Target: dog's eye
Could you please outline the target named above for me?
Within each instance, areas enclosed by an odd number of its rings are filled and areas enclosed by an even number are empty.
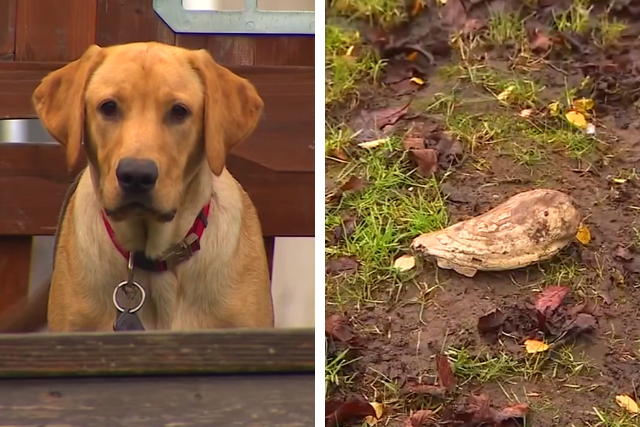
[[[116,116],[118,111],[117,105],[114,101],[108,100],[109,101],[105,101],[99,105],[99,109],[100,111],[105,117],[112,118]]]
[[[175,104],[171,109],[170,115],[172,120],[174,121],[181,122],[185,120],[189,115],[190,113],[188,109],[183,105],[179,104]]]

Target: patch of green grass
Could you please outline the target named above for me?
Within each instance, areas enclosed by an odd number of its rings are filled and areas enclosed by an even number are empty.
[[[489,18],[488,23],[488,28],[486,34],[487,40],[496,45],[504,45],[508,43],[513,43],[524,44],[523,42],[526,38],[526,33],[523,20],[521,18],[518,13],[492,13]]]
[[[333,10],[338,13],[353,18],[365,19],[371,24],[377,24],[387,28],[406,19],[406,14],[405,9],[401,0],[334,0],[333,5]]]
[[[383,61],[379,60],[373,51],[360,45],[360,34],[355,31],[348,31],[333,25],[325,25],[325,104],[344,100],[347,96],[355,94],[357,84],[374,80],[383,67]]]
[[[461,380],[463,384],[474,380],[480,382],[500,381],[517,376],[521,368],[520,363],[511,356],[505,353],[495,354],[478,354],[472,353],[466,348],[451,348],[445,352],[453,365],[454,373]]]
[[[597,421],[586,424],[590,427],[637,427],[640,423],[640,417],[637,415],[626,414],[621,412],[622,411],[615,412],[607,410],[600,410],[594,407],[593,410]]]
[[[554,14],[553,23],[556,29],[561,32],[567,31],[577,33],[583,33],[590,29],[590,13],[592,8],[591,4],[591,0],[573,0],[568,10],[558,14]]]
[[[609,18],[607,14],[600,15],[598,26],[594,39],[597,44],[604,47],[615,44],[621,37],[623,31],[627,28],[627,24],[614,18],[613,19]]]
[[[372,292],[376,286],[385,282],[389,289],[401,282],[402,276],[393,266],[394,259],[402,249],[407,247],[411,240],[421,234],[440,229],[448,225],[449,221],[445,203],[438,189],[438,184],[435,179],[424,179],[411,172],[406,157],[402,152],[399,138],[392,138],[387,140],[380,146],[362,152],[358,159],[354,160],[342,170],[338,182],[346,181],[350,176],[357,176],[370,184],[358,193],[344,195],[337,207],[328,207],[325,217],[325,227],[329,229],[342,224],[342,212],[349,212],[357,218],[357,226],[352,234],[339,246],[326,248],[326,257],[345,256],[355,256],[360,262],[358,273],[351,277],[346,278],[342,288],[349,298],[354,298],[358,301],[374,299]]]
[[[349,384],[353,379],[349,376],[345,375],[343,371],[349,364],[353,363],[358,359],[348,359],[347,357],[349,350],[348,348],[342,351],[333,357],[330,357],[328,353],[328,345],[325,341],[325,396],[331,387],[337,387],[345,384]]]

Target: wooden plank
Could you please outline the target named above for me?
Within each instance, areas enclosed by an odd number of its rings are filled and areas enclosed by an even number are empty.
[[[69,61],[74,60],[81,56],[90,44],[95,44],[96,0],[62,0],[50,1],[28,0],[18,0],[17,5],[15,61]]]
[[[17,0],[2,0],[0,3],[0,60],[14,60],[15,44],[16,12]]]
[[[0,394],[4,397],[0,403],[0,425],[7,426],[122,427],[176,426],[185,427],[236,426],[259,427],[309,427],[314,425],[314,375],[256,375],[250,376],[200,376],[178,377],[23,380],[0,380]]]
[[[30,267],[31,260],[32,240],[31,236],[4,236],[0,235],[0,315],[23,298],[28,295],[29,289]]]
[[[256,59],[255,64],[262,66],[309,66],[313,67],[315,63],[315,36],[298,36],[294,35],[278,36],[265,35],[256,37]]]
[[[177,34],[175,45],[191,49],[207,49],[216,61],[221,64],[226,66],[239,65],[254,65],[256,58],[256,37],[250,36],[205,35],[195,34]]]
[[[152,0],[98,0],[96,32],[96,43],[101,46],[105,46],[142,41],[157,41],[174,45],[175,37],[173,31],[154,13]]]
[[[0,144],[0,197],[0,235],[54,235],[57,223],[58,213],[70,182],[65,163],[64,149],[59,144]],[[301,172],[275,172],[232,153],[228,158],[227,167],[246,190],[256,207],[260,218],[264,236],[314,236],[314,168]],[[287,152],[286,144],[277,149]]]
[[[222,330],[195,332],[160,332],[156,331],[113,333],[51,333],[11,334],[0,336],[0,378],[26,377],[107,376],[209,374],[213,373],[236,374],[263,372],[314,372],[314,329],[227,329]]]

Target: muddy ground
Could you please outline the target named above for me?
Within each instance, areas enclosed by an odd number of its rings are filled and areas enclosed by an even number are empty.
[[[345,31],[359,31],[345,52],[336,48],[331,53],[361,64],[354,87],[327,99],[327,183],[327,425],[336,425],[336,408],[345,402],[374,402],[384,409],[378,425],[401,426],[457,425],[600,426],[637,426],[640,418],[616,402],[616,396],[625,395],[637,402],[640,394],[640,244],[639,232],[640,184],[637,173],[640,157],[640,2],[458,1],[395,4],[383,1],[379,10],[367,16],[356,2],[336,0],[327,6],[328,24]],[[571,195],[591,236],[586,243],[576,241],[551,260],[510,272],[478,273],[473,279],[436,267],[433,260],[418,258],[416,268],[401,273],[390,269],[397,256],[410,253],[409,244],[417,235],[484,213],[517,193],[535,188],[553,188]],[[566,293],[553,315],[574,320],[580,312],[592,317],[593,324],[554,343],[565,327],[541,327],[533,307],[549,286],[566,288]],[[478,329],[480,319],[498,308],[512,325],[489,335]],[[361,425],[368,410],[356,405],[338,414],[344,425]],[[529,354],[523,345],[528,338],[553,344],[549,350]],[[376,229],[366,215],[375,211],[393,227]],[[445,355],[455,376],[455,386],[445,379],[448,370],[435,358]],[[568,111],[577,111],[585,117],[588,127],[568,121]],[[382,207],[416,195],[413,206]],[[398,223],[398,239],[377,239],[376,233],[391,233]],[[406,176],[386,185],[376,183],[398,172]],[[411,153],[417,140],[421,149],[434,151]],[[594,108],[577,108],[590,99]],[[425,217],[425,205],[436,218]],[[329,64],[327,80],[334,78]],[[384,58],[382,67],[371,64]]]

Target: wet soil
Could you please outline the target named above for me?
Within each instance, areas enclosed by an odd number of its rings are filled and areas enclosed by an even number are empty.
[[[594,45],[589,37],[568,33],[563,34],[563,48],[553,46],[545,58],[549,65],[542,66],[534,75],[545,87],[543,96],[555,97],[569,86],[575,87],[588,75],[593,83],[583,95],[595,99],[600,143],[598,151],[586,159],[576,160],[561,152],[549,151],[547,159],[534,166],[522,165],[490,144],[476,146],[474,152],[456,164],[442,186],[452,223],[486,212],[517,193],[539,187],[558,189],[572,196],[592,236],[591,243],[585,247],[575,243],[560,256],[576,265],[581,274],[559,279],[559,284],[573,287],[569,301],[590,301],[597,330],[576,340],[572,353],[589,361],[595,368],[577,375],[559,372],[497,382],[472,380],[458,386],[458,395],[488,394],[495,405],[507,404],[508,397],[531,404],[532,414],[527,425],[548,427],[562,425],[586,426],[598,423],[593,408],[616,411],[615,396],[621,394],[640,395],[640,251],[637,251],[640,201],[640,183],[635,177],[616,181],[621,172],[640,169],[640,117],[635,107],[640,94],[640,2],[617,2],[611,13],[627,20],[627,27],[619,41],[605,49]],[[331,397],[363,396],[372,400],[380,390],[368,382],[373,371],[400,385],[412,378],[436,378],[434,357],[443,347],[460,347],[479,354],[503,351],[522,356],[522,343],[503,339],[502,345],[485,341],[477,332],[478,319],[493,310],[535,303],[530,285],[546,281],[556,260],[512,272],[480,273],[470,279],[425,262],[416,283],[440,286],[428,295],[429,304],[416,304],[417,288],[408,283],[398,304],[372,304],[342,315],[348,318],[359,338],[358,359],[350,368],[357,378],[351,385],[330,390]],[[450,82],[440,82],[438,67],[450,65],[459,58],[446,41],[451,28],[464,28],[473,19],[486,20],[488,8],[512,8],[516,2],[491,2],[465,1],[464,13],[437,14],[427,7],[411,23],[389,34],[364,25],[364,35],[390,60],[387,79],[388,86],[363,89],[358,107],[350,111],[334,109],[330,118],[351,123],[360,111],[403,101],[414,95],[402,94],[388,85],[403,77],[402,58],[411,50],[425,51],[424,60],[411,71],[429,83],[415,95],[419,99],[450,90]],[[527,21],[528,32],[549,31],[548,22],[553,12],[568,7],[568,3],[539,1],[536,7],[522,13],[535,15]],[[486,58],[496,67],[510,68],[517,46],[502,46],[486,51]],[[384,423],[393,426],[406,425],[407,411],[436,406],[420,403],[393,410]],[[409,128],[415,119],[399,120],[398,131]],[[423,115],[422,119],[438,123],[441,115]],[[479,170],[472,160],[481,158],[488,168]],[[605,8],[611,2],[595,2],[595,8]]]

